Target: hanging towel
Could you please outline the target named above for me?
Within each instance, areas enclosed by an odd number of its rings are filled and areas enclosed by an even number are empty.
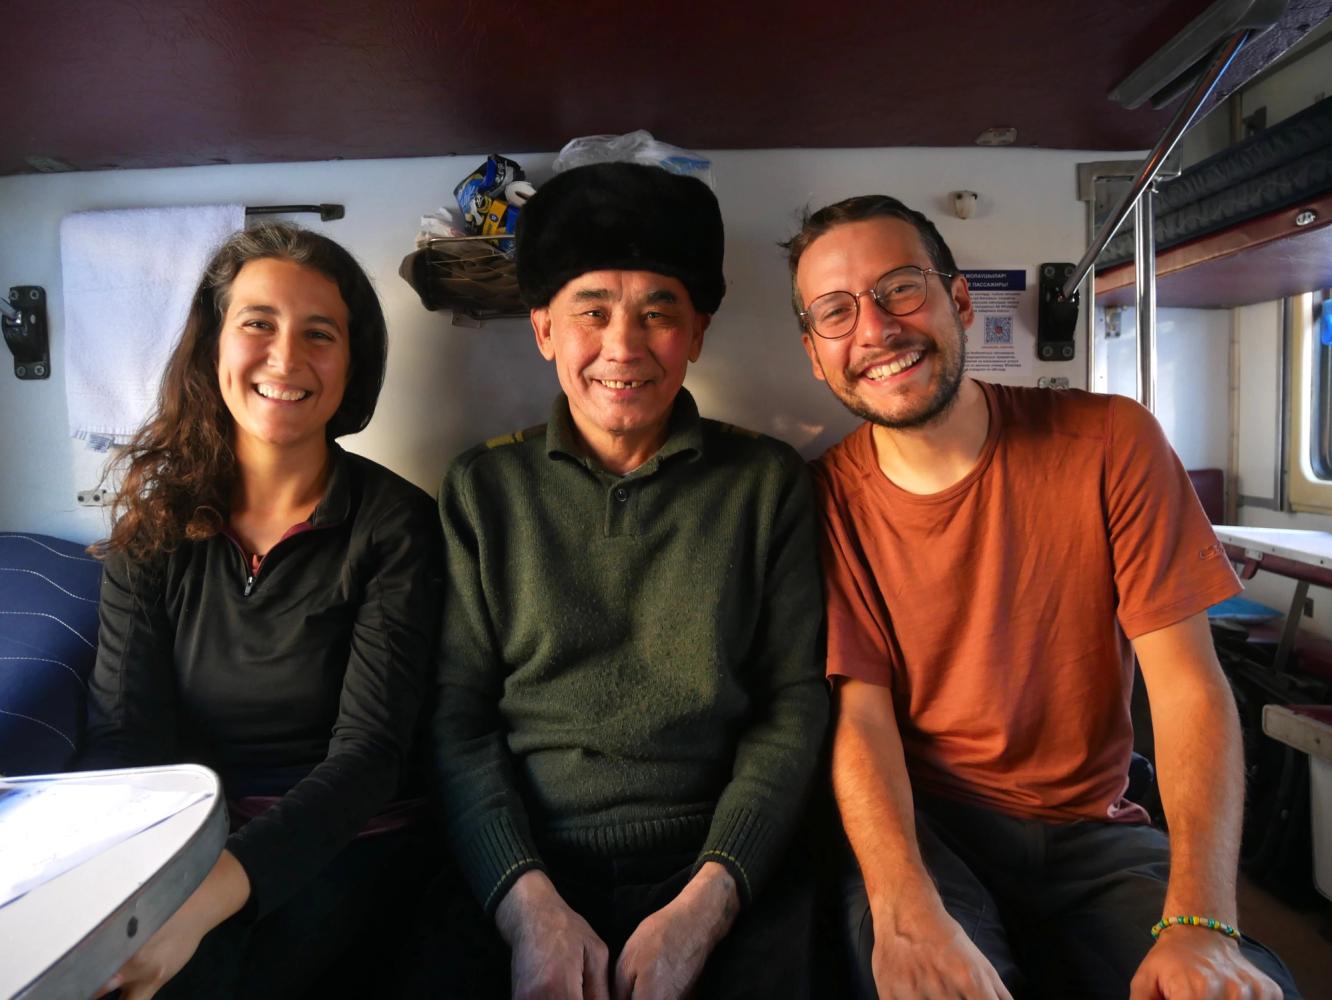
[[[242,204],[84,212],[65,216],[60,229],[63,290],[67,397],[71,436],[99,451],[128,441],[152,411],[165,363],[184,326],[194,290],[213,251],[232,233],[244,226],[245,210]]]

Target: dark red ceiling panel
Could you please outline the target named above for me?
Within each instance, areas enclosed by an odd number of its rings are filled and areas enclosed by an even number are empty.
[[[0,7],[0,175],[60,164],[87,169],[552,150],[577,135],[647,128],[668,141],[692,148],[967,146],[990,126],[1016,126],[1021,146],[1122,150],[1151,146],[1170,112],[1121,110],[1104,96],[1124,76],[1208,5],[1208,0],[1069,0],[1055,5],[1006,0],[977,4],[674,2],[539,4],[513,0],[371,3],[346,0],[11,0]],[[1303,0],[1325,16],[1330,0]]]

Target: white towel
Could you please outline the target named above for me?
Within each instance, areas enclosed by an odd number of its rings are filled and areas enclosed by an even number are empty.
[[[152,411],[165,363],[183,328],[195,288],[213,251],[231,234],[245,225],[242,204],[104,211],[71,214],[63,219],[60,230],[64,312],[66,383],[71,436],[98,450],[128,441]]]

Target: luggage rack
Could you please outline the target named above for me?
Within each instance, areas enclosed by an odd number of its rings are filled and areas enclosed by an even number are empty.
[[[479,325],[487,319],[527,317],[528,312],[520,300],[515,264],[503,244],[513,242],[511,233],[481,236],[433,237],[403,259],[398,274],[415,289],[426,310],[452,309],[454,325]]]

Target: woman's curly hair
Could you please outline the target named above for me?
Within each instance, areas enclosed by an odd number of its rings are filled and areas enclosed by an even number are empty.
[[[263,259],[284,259],[313,269],[334,280],[349,311],[350,368],[343,400],[325,429],[328,440],[364,429],[373,414],[384,377],[387,349],[386,327],[379,300],[364,270],[343,247],[322,235],[287,224],[269,223],[237,231],[220,247],[209,262],[193,298],[182,336],[167,363],[153,414],[113,464],[126,470],[112,508],[113,526],[110,537],[93,547],[99,556],[118,550],[138,564],[174,550],[183,540],[200,540],[218,533],[226,524],[236,472],[232,417],[222,399],[217,372],[219,335],[233,281],[247,262]]]

